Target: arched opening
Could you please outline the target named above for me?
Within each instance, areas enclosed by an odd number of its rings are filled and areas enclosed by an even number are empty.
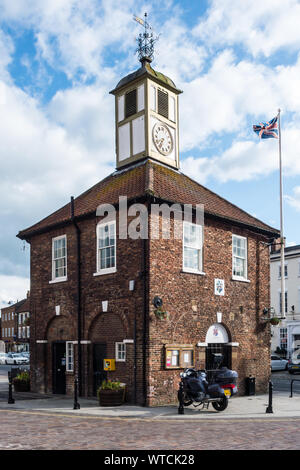
[[[215,323],[209,327],[206,336],[205,342],[207,343],[206,352],[206,367],[208,379],[211,379],[213,375],[213,371],[217,369],[222,367],[226,367],[231,368],[231,362],[232,356],[231,345],[228,331],[223,325],[219,323]]]

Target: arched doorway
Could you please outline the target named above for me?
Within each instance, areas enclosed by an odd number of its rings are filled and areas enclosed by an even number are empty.
[[[209,327],[206,336],[205,342],[207,343],[206,352],[206,367],[208,378],[209,380],[211,378],[215,369],[222,367],[226,367],[231,368],[231,362],[232,356],[231,345],[228,333],[226,329],[223,325],[219,323],[215,323]]]

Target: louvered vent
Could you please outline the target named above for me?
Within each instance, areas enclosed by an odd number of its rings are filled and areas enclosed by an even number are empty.
[[[137,90],[135,89],[126,94],[125,97],[125,116],[126,118],[130,116],[135,114],[137,111]]]
[[[168,93],[165,92],[158,89],[158,113],[163,116],[167,118],[168,118]]]

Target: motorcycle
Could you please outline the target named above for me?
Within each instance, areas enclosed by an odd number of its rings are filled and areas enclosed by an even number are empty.
[[[205,370],[200,370],[198,371],[192,368],[188,368],[180,374],[181,380],[179,385],[178,398],[180,407],[192,405],[197,408],[202,405],[202,409],[206,407],[208,409],[210,402],[216,411],[222,411],[226,409],[228,405],[228,399],[237,393],[237,380],[238,376],[237,372],[230,370],[226,367],[222,367],[222,368],[214,370],[212,379],[209,384],[207,380],[207,374]]]

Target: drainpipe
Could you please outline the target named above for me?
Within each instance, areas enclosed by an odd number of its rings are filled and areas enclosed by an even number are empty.
[[[149,249],[148,251],[149,244],[149,240],[147,238],[142,240],[143,246],[143,272],[144,290],[143,295],[144,299],[143,326],[143,388],[144,406],[147,406],[147,346],[148,338],[147,329],[149,314],[148,296],[149,282],[148,267],[148,263]],[[148,219],[148,238],[149,238],[149,217]]]
[[[76,230],[77,262],[77,335],[78,349],[77,347],[78,355],[78,392],[79,396],[82,396],[82,365],[81,342],[81,280],[80,257],[80,237],[81,233],[80,229],[75,220],[74,209],[74,198],[72,195],[71,200],[71,219],[74,226]]]
[[[136,342],[137,338],[136,329],[136,324],[137,320],[136,315],[136,304],[135,302],[135,306],[134,325],[134,403],[136,406],[137,402],[137,346]]]

